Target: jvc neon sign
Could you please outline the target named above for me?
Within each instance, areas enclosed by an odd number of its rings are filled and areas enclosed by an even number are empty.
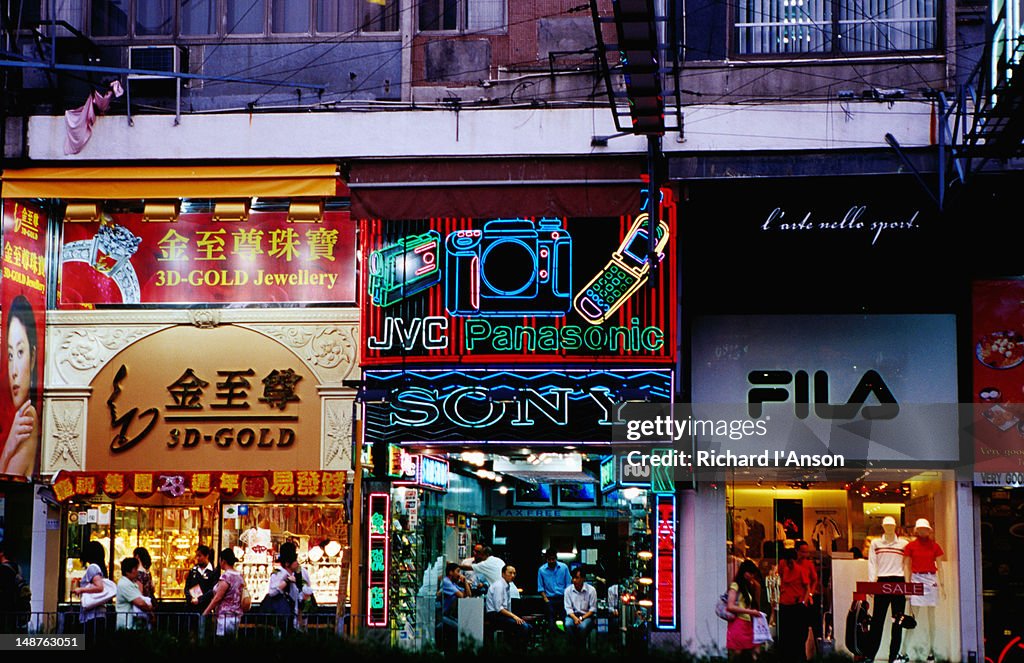
[[[481,386],[460,387],[444,395],[437,389],[416,386],[391,390],[388,399],[390,403],[389,426],[427,426],[443,418],[455,425],[466,428],[484,428],[506,421],[513,426],[533,426],[541,416],[558,426],[569,425],[571,388],[549,388],[543,393],[531,388],[518,388],[513,402],[505,402],[492,397],[491,390]],[[584,392],[604,413],[596,422],[601,426],[615,423],[618,411],[623,405],[614,398],[610,389],[603,387],[591,387]]]

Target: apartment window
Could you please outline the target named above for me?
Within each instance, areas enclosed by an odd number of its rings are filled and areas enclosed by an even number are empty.
[[[418,7],[417,23],[419,31],[447,31],[484,32],[505,28],[505,0],[420,0]]]
[[[351,32],[357,28],[356,7],[353,3],[345,0],[317,0],[316,7],[316,31],[322,33],[340,33]]]
[[[263,0],[226,0],[227,5],[226,28],[227,34],[263,34],[265,23],[265,4]]]
[[[882,52],[931,50],[936,48],[938,0],[737,0],[735,22],[735,51],[740,55],[785,54],[848,54]]]
[[[107,37],[125,36],[128,34],[129,0],[93,0],[91,11],[91,32],[94,36]]]
[[[359,29],[369,32],[397,32],[399,28],[399,0],[384,0],[380,3],[376,0],[358,0],[361,12]]]
[[[181,35],[211,35],[217,33],[217,0],[180,0],[179,13],[181,24]]]
[[[94,37],[130,38],[137,37],[235,37],[272,36],[281,37],[360,32],[399,32],[400,0],[59,0],[56,11],[57,17],[66,20],[75,8],[88,16],[88,25],[82,25],[81,17],[71,23]],[[457,20],[489,23],[486,10],[472,12]],[[489,2],[498,3],[503,21],[503,0],[471,0],[483,7]],[[464,3],[468,0],[441,0],[453,3]]]
[[[135,25],[135,35],[173,35],[174,23],[174,7],[173,0],[137,0],[136,4]]]

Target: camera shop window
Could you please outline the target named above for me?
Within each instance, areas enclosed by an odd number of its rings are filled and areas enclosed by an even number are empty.
[[[418,29],[422,32],[440,31],[481,32],[496,30],[503,30],[506,26],[506,15],[505,0],[421,0],[418,9]]]
[[[916,3],[900,2],[875,5],[856,0],[796,0],[780,3],[773,0],[738,0],[735,11],[734,31],[736,52],[743,55],[770,54],[844,54],[935,50],[937,45],[939,0],[925,0]]]

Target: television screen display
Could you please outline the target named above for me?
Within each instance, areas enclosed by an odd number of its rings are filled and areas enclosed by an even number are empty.
[[[561,485],[558,488],[558,505],[564,507],[583,507],[595,505],[597,500],[596,495],[596,488],[595,484],[589,483],[579,483],[581,484]]]
[[[534,485],[520,485],[515,488],[514,495],[514,505],[519,506],[552,506],[552,492],[550,484],[536,484]]]

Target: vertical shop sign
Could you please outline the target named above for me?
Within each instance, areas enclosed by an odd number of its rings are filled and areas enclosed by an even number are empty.
[[[46,243],[48,219],[40,209],[15,200],[5,200],[3,206],[2,249],[2,277],[0,281],[0,308],[3,314],[0,378],[0,427],[0,474],[30,477],[38,471],[40,441],[46,295]]]
[[[602,493],[606,493],[614,488],[616,484],[616,464],[614,456],[608,456],[602,460],[600,467],[600,489]]]
[[[675,594],[676,580],[676,499],[674,495],[657,495],[656,500],[657,509],[656,524],[656,561],[655,572],[656,584],[655,623],[658,628],[673,629],[677,627]]]
[[[388,623],[388,595],[389,561],[390,503],[390,495],[386,493],[371,493],[368,498],[368,549],[369,571],[367,598],[367,627],[386,627]]]
[[[651,472],[651,483],[652,491],[658,494],[675,494],[673,470],[673,466],[659,465],[652,465]],[[670,455],[673,451],[670,449],[652,449],[652,455]]]

